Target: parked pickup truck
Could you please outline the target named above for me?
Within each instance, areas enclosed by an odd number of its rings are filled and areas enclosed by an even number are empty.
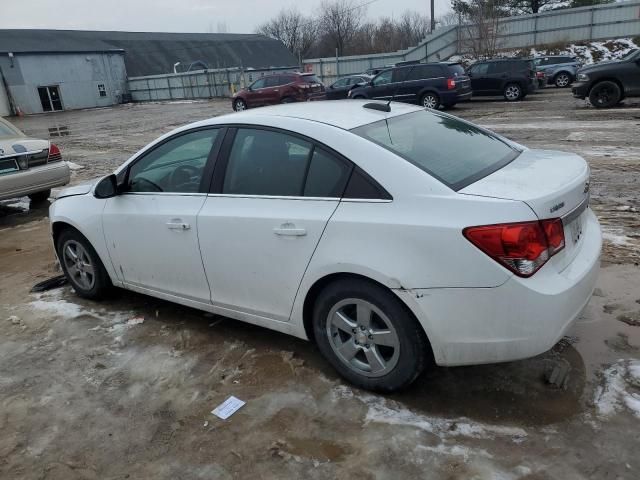
[[[588,98],[593,106],[597,108],[606,108],[613,107],[624,99],[630,97],[640,97],[640,50],[635,49],[619,60],[602,62],[582,68],[577,72],[577,82],[573,84],[572,91],[574,97],[582,99]]]
[[[70,171],[68,165],[63,161],[59,148],[47,140],[37,139],[28,137],[9,122],[0,117],[0,200],[25,196],[29,196],[32,203],[38,203],[46,201],[51,193],[51,188],[66,185],[70,179]]]

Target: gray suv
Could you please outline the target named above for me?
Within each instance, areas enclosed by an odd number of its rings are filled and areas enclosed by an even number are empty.
[[[564,88],[569,87],[576,77],[577,71],[582,65],[580,61],[575,57],[569,56],[541,56],[533,59],[537,72],[544,72],[545,78],[540,81],[539,87],[542,88],[546,84],[554,85],[559,88]]]

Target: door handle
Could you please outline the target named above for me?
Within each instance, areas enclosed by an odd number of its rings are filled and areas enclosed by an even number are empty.
[[[307,233],[306,229],[302,228],[296,228],[294,224],[289,223],[285,223],[279,227],[273,228],[274,234],[281,236],[305,236]]]
[[[182,231],[189,230],[191,227],[189,223],[182,222],[181,220],[177,219],[176,220],[172,220],[166,223],[167,227],[171,230],[178,230]]]

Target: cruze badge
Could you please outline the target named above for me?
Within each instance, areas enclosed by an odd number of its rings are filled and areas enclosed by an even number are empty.
[[[555,205],[550,208],[550,213],[553,213],[559,210],[565,206],[565,202],[562,202]]]

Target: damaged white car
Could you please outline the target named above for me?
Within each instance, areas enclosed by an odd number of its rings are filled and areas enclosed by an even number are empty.
[[[598,221],[589,206],[589,167],[577,154],[531,150],[449,115],[404,104],[354,101],[289,104],[218,117],[176,129],[141,150],[115,172],[97,183],[64,190],[49,210],[54,244],[64,271],[79,296],[98,298],[114,285],[312,340],[341,375],[363,388],[391,392],[408,385],[432,362],[449,366],[508,361],[533,356],[550,349],[576,320],[592,295],[599,266],[601,235]]]
[[[56,145],[45,140],[28,137],[9,122],[0,117],[0,200],[29,196],[32,203],[40,203],[45,201],[49,198],[52,188],[66,185],[70,179],[70,171],[68,165],[63,160],[59,149]]]

